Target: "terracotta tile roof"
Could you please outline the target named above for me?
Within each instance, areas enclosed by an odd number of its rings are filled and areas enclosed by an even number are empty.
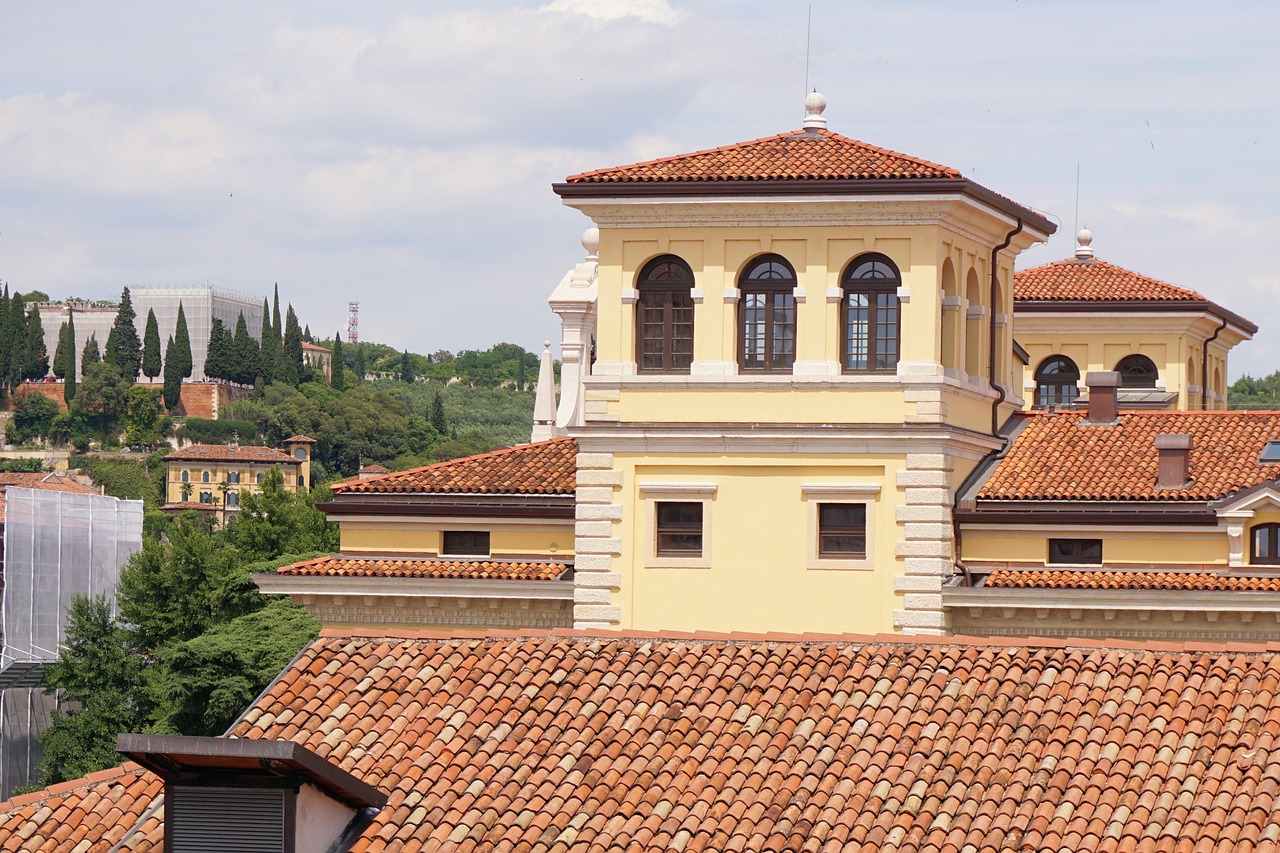
[[[1206,302],[1206,298],[1197,292],[1158,280],[1097,259],[1085,260],[1071,258],[1016,272],[1014,278],[1014,301],[1111,301]]]
[[[235,461],[282,464],[292,464],[296,461],[288,454],[278,449],[256,445],[223,445],[193,444],[163,457],[165,461]]]
[[[209,512],[223,509],[220,503],[203,503],[196,501],[178,501],[180,502],[166,503],[160,509],[173,512],[188,510],[204,511]],[[235,510],[235,507],[228,507],[227,510]]]
[[[281,443],[285,444],[317,444],[316,440],[304,435],[298,434],[286,439]]]
[[[799,130],[730,145],[618,167],[602,169],[568,176],[566,184],[707,181],[913,179],[926,178],[963,180],[960,171],[924,160],[874,146],[825,130],[809,133]]]
[[[5,850],[105,853],[113,848],[138,822],[163,792],[161,779],[131,762],[125,765],[18,797],[0,805],[0,839]],[[162,849],[163,808],[142,823],[120,849],[131,851],[158,851]]]
[[[98,490],[81,484],[70,477],[53,472],[0,472],[0,524],[4,524],[5,514],[5,488],[10,486],[48,491],[56,491],[83,494],[99,494]]]
[[[1275,850],[1280,833],[1280,648],[1074,644],[1067,641],[935,638],[621,637],[614,634],[375,637],[328,632],[306,649],[229,732],[233,737],[284,738],[304,745],[389,795],[389,802],[351,849],[360,853],[437,850],[658,851],[1057,851]],[[0,835],[3,849],[72,849],[31,840],[55,829],[55,821],[28,803],[27,836]],[[135,819],[104,797],[78,825],[89,833],[115,833]]]
[[[545,495],[570,495],[575,492],[577,444],[573,439],[560,438],[486,453],[362,480],[348,480],[331,487],[335,494],[440,493]]]
[[[1115,426],[1084,424],[1086,413],[1023,413],[1015,416],[1026,420],[1008,452],[976,494],[978,500],[1207,501],[1280,477],[1280,464],[1258,464],[1257,459],[1266,442],[1280,439],[1280,412],[1256,411],[1210,411],[1206,412],[1124,412]],[[1153,442],[1158,434],[1188,434],[1192,436],[1189,464],[1191,483],[1186,489],[1157,489],[1158,455]]]
[[[408,560],[386,560],[371,558],[350,558],[338,556],[326,556],[278,568],[277,574],[292,576],[463,579],[546,580],[555,580],[567,570],[567,564],[488,560],[458,560],[436,559]]]
[[[987,575],[984,588],[1086,589],[1119,590],[1228,591],[1280,592],[1280,577],[1244,577],[1205,572],[1127,571],[1090,570],[996,570]]]
[[[332,354],[332,350],[306,341],[303,341],[301,345],[303,350],[317,352]]]

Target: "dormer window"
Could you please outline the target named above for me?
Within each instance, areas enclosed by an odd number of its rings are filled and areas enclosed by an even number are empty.
[[[796,274],[788,262],[779,255],[765,255],[754,260],[745,270],[739,280],[741,293],[740,312],[741,342],[740,362],[742,370],[757,372],[790,372],[795,360],[796,332],[796,310],[794,292],[797,283]]]
[[[842,277],[841,347],[843,372],[895,371],[899,358],[900,342],[900,308],[898,288],[901,284],[901,276],[896,266],[886,255],[871,254],[858,257],[849,265]]]
[[[1251,544],[1250,563],[1256,565],[1280,566],[1280,524],[1269,523],[1254,526],[1251,530]]]
[[[1157,387],[1158,373],[1157,367],[1151,359],[1143,355],[1138,354],[1125,357],[1116,365],[1116,370],[1120,375],[1120,387],[1127,389],[1153,389]]]
[[[1036,408],[1065,407],[1074,403],[1079,393],[1080,371],[1076,364],[1067,356],[1058,355],[1045,359],[1035,371],[1036,391],[1034,404]]]
[[[694,281],[692,272],[686,263],[678,257],[667,255],[652,260],[642,269],[637,284],[639,294],[636,327],[637,365],[640,372],[669,373],[688,373],[692,362],[694,319],[692,292]]]

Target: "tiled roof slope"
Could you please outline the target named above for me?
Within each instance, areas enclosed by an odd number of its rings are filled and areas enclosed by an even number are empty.
[[[4,524],[5,512],[5,488],[9,486],[24,488],[85,494],[98,494],[97,490],[81,484],[69,477],[55,473],[41,472],[0,472],[0,524]]]
[[[1115,426],[1085,424],[1086,413],[1026,413],[1015,416],[1027,420],[1009,450],[977,493],[978,500],[1203,501],[1220,498],[1245,488],[1280,477],[1280,465],[1256,462],[1265,442],[1280,439],[1280,412],[1242,411],[1213,411],[1205,412],[1124,412]],[[1186,489],[1157,489],[1158,455],[1154,442],[1158,434],[1191,434],[1193,445],[1189,459],[1191,483]]]
[[[371,558],[349,558],[338,556],[326,556],[281,567],[276,572],[281,575],[304,577],[369,577],[392,578],[469,579],[534,580],[554,580],[565,572],[567,565],[562,563],[545,563],[492,560],[454,560],[436,559],[414,560],[387,560]]]
[[[332,486],[334,494],[449,493],[531,495],[571,495],[575,492],[577,444],[573,439],[560,438],[490,452],[363,480],[348,481]]]
[[[0,841],[4,850],[79,853],[104,853],[113,849],[138,822],[164,791],[161,779],[131,762],[122,767],[110,769],[16,798],[0,806]],[[163,812],[162,808],[142,823],[120,849],[131,851],[161,851]]]
[[[1194,291],[1163,282],[1097,259],[1085,260],[1071,258],[1016,272],[1014,278],[1014,301],[1142,301],[1165,302],[1207,301],[1204,296]]]
[[[256,445],[223,445],[193,444],[165,456],[164,461],[236,461],[283,464],[292,464],[296,461],[288,454],[278,449]]]
[[[1002,570],[991,571],[983,585],[987,588],[999,588],[1132,590],[1280,592],[1280,577],[1240,577],[1207,572],[1125,571],[1091,570]]]
[[[303,744],[390,796],[352,851],[803,851],[1162,851],[1189,850],[1275,851],[1280,830],[1280,649],[1206,650],[1173,646],[1097,648],[1037,642],[841,638],[794,640],[594,636],[365,638],[329,633],[308,647],[229,732],[234,737],[283,738]],[[102,802],[88,831],[113,832],[131,819]],[[31,841],[48,821],[26,838],[0,836],[3,849],[72,850]]]
[[[581,173],[565,178],[568,184],[707,181],[910,179],[928,178],[962,180],[962,175],[957,170],[914,157],[874,146],[825,130],[810,132],[801,130],[715,148],[623,166]]]

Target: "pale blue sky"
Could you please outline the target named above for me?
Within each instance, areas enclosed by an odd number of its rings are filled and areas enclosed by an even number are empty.
[[[319,335],[345,326],[346,300],[360,299],[363,337],[420,351],[482,347],[507,339],[533,349],[557,331],[545,300],[564,271],[579,259],[584,217],[560,205],[549,184],[574,172],[743,140],[796,128],[803,118],[806,1],[550,0],[529,3],[241,2],[190,4],[72,1],[0,6],[0,281],[62,296],[113,297],[123,285],[212,284],[264,295],[275,281]],[[1021,267],[1065,257],[1073,250],[1076,167],[1081,168],[1080,221],[1093,229],[1098,257],[1202,292],[1263,326],[1257,340],[1235,351],[1232,374],[1280,369],[1280,272],[1268,253],[1280,228],[1280,50],[1280,5],[1272,2],[911,2],[852,4],[815,0],[809,81],[826,95],[831,130],[949,165],[997,191],[1056,216],[1063,228],[1050,244],[1022,255]]]

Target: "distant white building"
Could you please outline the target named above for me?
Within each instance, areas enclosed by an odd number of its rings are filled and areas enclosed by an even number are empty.
[[[135,323],[140,340],[144,337],[148,310],[154,310],[158,325],[162,354],[167,340],[175,332],[179,303],[183,307],[191,343],[193,366],[192,380],[201,381],[206,378],[203,370],[212,319],[220,319],[232,333],[240,313],[244,313],[249,333],[256,340],[260,338],[262,318],[263,299],[234,291],[206,286],[202,287],[146,287],[130,288],[131,300],[137,316]],[[39,304],[46,346],[51,361],[56,351],[61,324],[74,312],[78,378],[80,374],[79,356],[90,335],[95,335],[100,347],[104,349],[118,309],[117,305],[103,302],[83,303],[51,303]]]

